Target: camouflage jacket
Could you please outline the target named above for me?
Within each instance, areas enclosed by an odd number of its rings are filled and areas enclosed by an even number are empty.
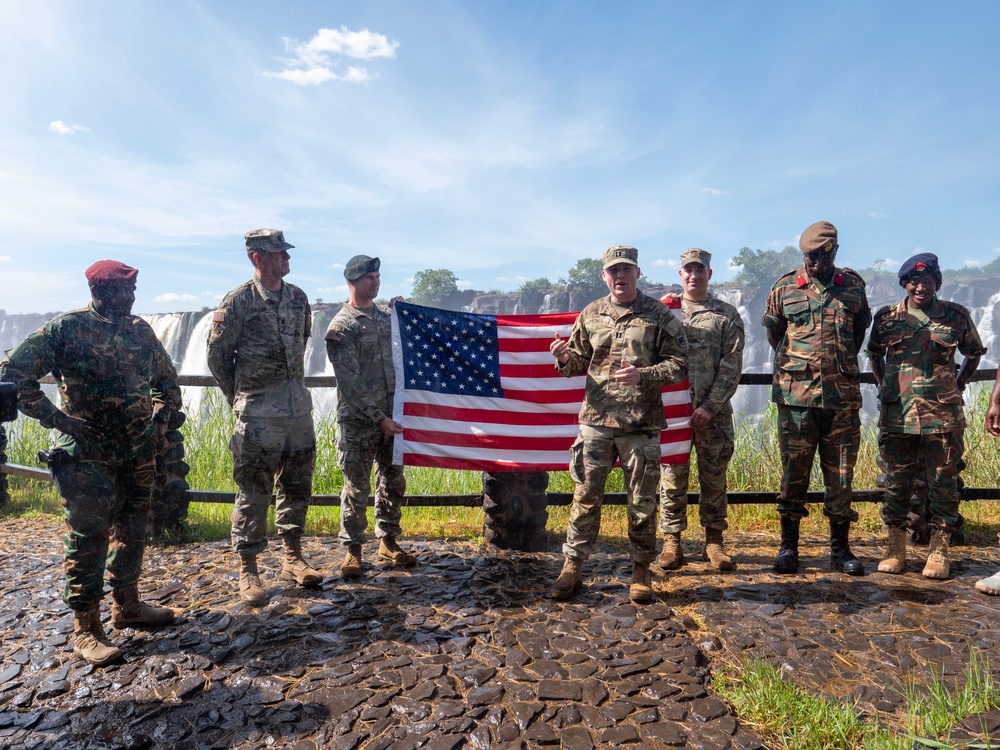
[[[891,433],[923,434],[962,431],[966,425],[963,408],[963,395],[957,386],[955,354],[956,349],[966,357],[981,356],[986,351],[967,309],[958,304],[935,298],[927,309],[911,309],[905,299],[896,305],[883,307],[877,313],[867,349],[872,356],[886,358],[885,371],[879,390],[880,428]]]
[[[660,302],[639,292],[635,301],[622,313],[612,302],[609,295],[587,305],[574,323],[570,338],[570,356],[565,365],[556,361],[556,369],[564,376],[586,375],[586,390],[579,416],[580,424],[638,431],[663,430],[665,425],[661,393],[661,386],[682,382],[687,376],[687,344],[682,326],[672,311]],[[623,360],[639,369],[642,378],[638,386],[619,385],[613,379],[614,372],[621,368]]]
[[[858,351],[872,318],[863,279],[851,269],[835,269],[832,280],[825,285],[813,278],[802,267],[779,278],[770,292],[762,324],[780,339],[775,355],[772,388],[772,401],[790,406],[830,409],[859,409],[861,405],[860,377]]]
[[[338,388],[337,411],[337,424],[370,428],[377,427],[384,418],[392,418],[395,377],[391,348],[391,315],[388,310],[377,306],[358,308],[345,303],[331,321],[325,338],[328,357],[333,366]]]
[[[89,307],[56,316],[8,352],[7,357],[0,365],[0,380],[17,383],[19,409],[48,428],[57,409],[41,389],[38,379],[51,372],[58,386],[62,410],[71,416],[86,420],[103,434],[101,440],[78,442],[67,435],[60,435],[59,444],[76,457],[86,460],[128,460],[139,452],[152,449],[156,431],[154,419],[164,420],[181,408],[181,394],[174,365],[148,323],[135,315],[111,322]]]
[[[743,353],[745,341],[744,323],[737,309],[731,305],[711,295],[704,301],[693,301],[680,297],[688,349],[688,375],[692,396],[692,408],[704,408],[713,416],[731,416],[733,412],[731,400],[737,389],[742,371]]]
[[[255,277],[226,295],[218,309],[212,313],[212,324],[207,343],[208,366],[226,398],[237,414],[260,417],[284,417],[308,415],[311,411],[311,397],[304,383],[304,350],[312,327],[311,309],[304,291],[283,281],[280,292],[267,291]]]

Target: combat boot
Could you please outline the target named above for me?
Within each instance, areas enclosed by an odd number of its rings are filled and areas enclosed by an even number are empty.
[[[559,600],[566,600],[572,597],[576,592],[580,586],[582,581],[582,562],[576,558],[566,557],[560,574],[550,591],[551,598]]]
[[[907,534],[907,529],[891,527],[888,530],[888,538],[885,556],[878,566],[878,571],[893,574],[901,574],[905,569]]]
[[[731,570],[733,566],[732,561],[724,545],[723,536],[723,531],[719,529],[705,529],[706,537],[705,558],[716,570],[723,571]]]
[[[936,579],[946,579],[950,577],[949,543],[950,533],[941,528],[934,528],[931,532],[928,557],[922,575],[927,578]]]
[[[294,533],[283,534],[284,550],[281,575],[282,580],[293,581],[303,587],[318,587],[323,579],[322,575],[305,561],[302,555],[301,540],[301,535]]]
[[[266,601],[266,596],[260,580],[256,556],[252,554],[240,554],[241,565],[240,570],[239,591],[242,601],[252,606],[262,606]]]
[[[362,544],[352,544],[347,547],[347,552],[340,568],[340,573],[343,578],[357,578],[362,576]]]
[[[86,661],[97,666],[102,666],[114,661],[122,656],[121,650],[108,640],[104,632],[100,619],[100,603],[92,605],[90,609],[80,612],[74,612],[74,654]]]
[[[830,525],[830,540],[831,564],[835,569],[852,576],[864,576],[864,565],[853,554],[850,549],[848,538],[850,526],[850,521],[835,521],[831,518]]]
[[[657,560],[657,565],[663,570],[675,570],[679,568],[683,565],[684,561],[683,551],[680,540],[680,532],[674,533],[665,533],[662,550]]]
[[[114,586],[112,590],[112,617],[111,622],[114,628],[120,629],[131,626],[159,627],[168,624],[173,621],[176,613],[173,609],[148,604],[140,600],[137,584],[126,586]]]
[[[800,518],[780,516],[781,532],[781,542],[779,550],[773,564],[773,569],[779,573],[795,573],[798,569],[798,547]]]
[[[648,563],[643,563],[633,562],[631,584],[629,590],[629,598],[636,603],[647,603],[652,597],[653,593],[650,580],[650,573]]]
[[[395,537],[387,536],[381,539],[378,552],[378,558],[395,566],[406,567],[413,567],[416,563],[416,556],[400,547],[396,541]]]

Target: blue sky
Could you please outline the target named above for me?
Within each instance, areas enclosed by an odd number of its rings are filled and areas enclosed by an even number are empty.
[[[781,249],[814,220],[830,220],[840,228],[840,264],[863,268],[884,257],[894,266],[917,251],[936,252],[946,268],[988,262],[1000,253],[1000,58],[995,41],[1000,2],[878,2],[522,2],[120,1],[0,0],[0,96],[0,307],[10,312],[46,312],[82,306],[89,298],[82,271],[96,259],[115,258],[140,268],[137,313],[209,308],[252,273],[242,246],[246,230],[277,226],[293,245],[290,281],[328,302],[346,298],[342,264],[358,252],[382,258],[383,295],[407,294],[415,271],[449,267],[465,288],[514,290],[526,279],[562,277],[576,261],[617,243],[637,246],[644,275],[652,281],[674,281],[680,252],[695,245],[714,252],[717,282],[733,277],[725,261],[744,247]]]

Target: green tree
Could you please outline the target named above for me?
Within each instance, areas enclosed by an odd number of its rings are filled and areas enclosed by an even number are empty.
[[[458,293],[457,278],[454,273],[446,269],[426,269],[415,274],[412,290],[412,299],[415,303],[429,306],[442,307],[449,298]]]
[[[554,291],[554,285],[547,278],[544,277],[524,282],[518,289],[525,310],[535,311],[541,308],[546,294]]]
[[[732,264],[740,266],[741,270],[736,276],[734,281],[749,288],[755,293],[769,290],[776,280],[785,273],[798,267],[802,264],[802,254],[795,246],[786,246],[782,251],[766,250],[753,250],[744,246],[732,260]]]
[[[603,264],[601,258],[586,258],[578,260],[574,266],[569,270],[566,277],[559,278],[560,283],[564,285],[569,292],[581,295],[583,304],[595,300],[607,293],[607,287],[602,277]]]

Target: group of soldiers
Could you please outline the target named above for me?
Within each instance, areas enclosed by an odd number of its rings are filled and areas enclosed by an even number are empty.
[[[618,460],[627,486],[632,601],[651,599],[650,566],[672,571],[684,563],[680,537],[687,525],[688,462],[660,465],[660,434],[665,425],[661,388],[689,379],[693,446],[697,459],[705,559],[720,572],[733,568],[722,534],[727,529],[726,470],[734,448],[732,400],[743,368],[744,326],[737,309],[710,294],[711,254],[695,247],[681,254],[681,293],[656,300],[639,291],[638,250],[618,245],[604,252],[602,276],[610,292],[581,311],[568,340],[556,338],[549,349],[564,376],[586,375],[586,390],[569,468],[576,486],[563,551],[566,559],[550,596],[568,600],[581,586],[583,565],[596,544],[606,479]],[[122,656],[103,628],[101,613],[106,568],[112,590],[111,626],[159,627],[173,621],[174,611],[142,602],[138,589],[154,475],[154,450],[182,405],[176,370],[148,324],[132,313],[138,271],[118,261],[104,260],[86,269],[92,299],[87,308],[59,315],[7,353],[0,365],[0,380],[17,383],[20,411],[61,433],[51,463],[67,516],[64,599],[74,614],[74,652],[89,663],[104,665]],[[214,313],[207,345],[209,367],[237,419],[230,443],[236,487],[230,543],[239,560],[239,599],[253,607],[268,601],[257,558],[266,547],[267,510],[274,495],[276,528],[282,540],[281,579],[312,588],[325,578],[303,557],[302,542],[316,453],[311,397],[304,383],[304,349],[312,328],[311,309],[305,292],[286,281],[292,247],[278,229],[259,229],[244,236],[254,277],[228,294]],[[772,398],[777,405],[782,474],[780,497],[781,545],[773,567],[783,574],[797,571],[799,530],[814,456],[819,449],[833,566],[844,573],[861,576],[865,569],[849,548],[852,478],[860,440],[860,375],[857,358],[872,319],[862,278],[850,269],[836,267],[837,230],[821,221],[801,234],[802,266],[774,283],[763,320],[775,357]],[[890,479],[882,514],[890,536],[880,572],[902,573],[906,554],[906,516],[913,483],[933,467],[929,504],[933,533],[924,576],[949,577],[948,542],[958,517],[957,474],[965,425],[961,394],[985,350],[965,308],[936,298],[942,280],[936,257],[924,253],[906,261],[898,273],[907,298],[876,313],[868,349],[880,388],[880,431]],[[391,313],[375,303],[380,287],[380,259],[358,254],[344,268],[350,296],[329,325],[324,342],[338,381],[336,460],[343,474],[339,539],[346,550],[339,572],[345,578],[360,577],[373,465],[378,557],[388,565],[411,567],[417,558],[397,543],[406,484],[401,466],[392,463],[392,440],[404,427],[392,419],[395,376],[391,352]],[[987,430],[1000,437],[1000,378],[987,417]],[[38,380],[50,372],[60,388],[61,409],[44,396]],[[1000,593],[1000,573],[976,585],[987,593]],[[657,521],[665,541],[657,559]],[[955,349],[966,358],[956,376]]]

